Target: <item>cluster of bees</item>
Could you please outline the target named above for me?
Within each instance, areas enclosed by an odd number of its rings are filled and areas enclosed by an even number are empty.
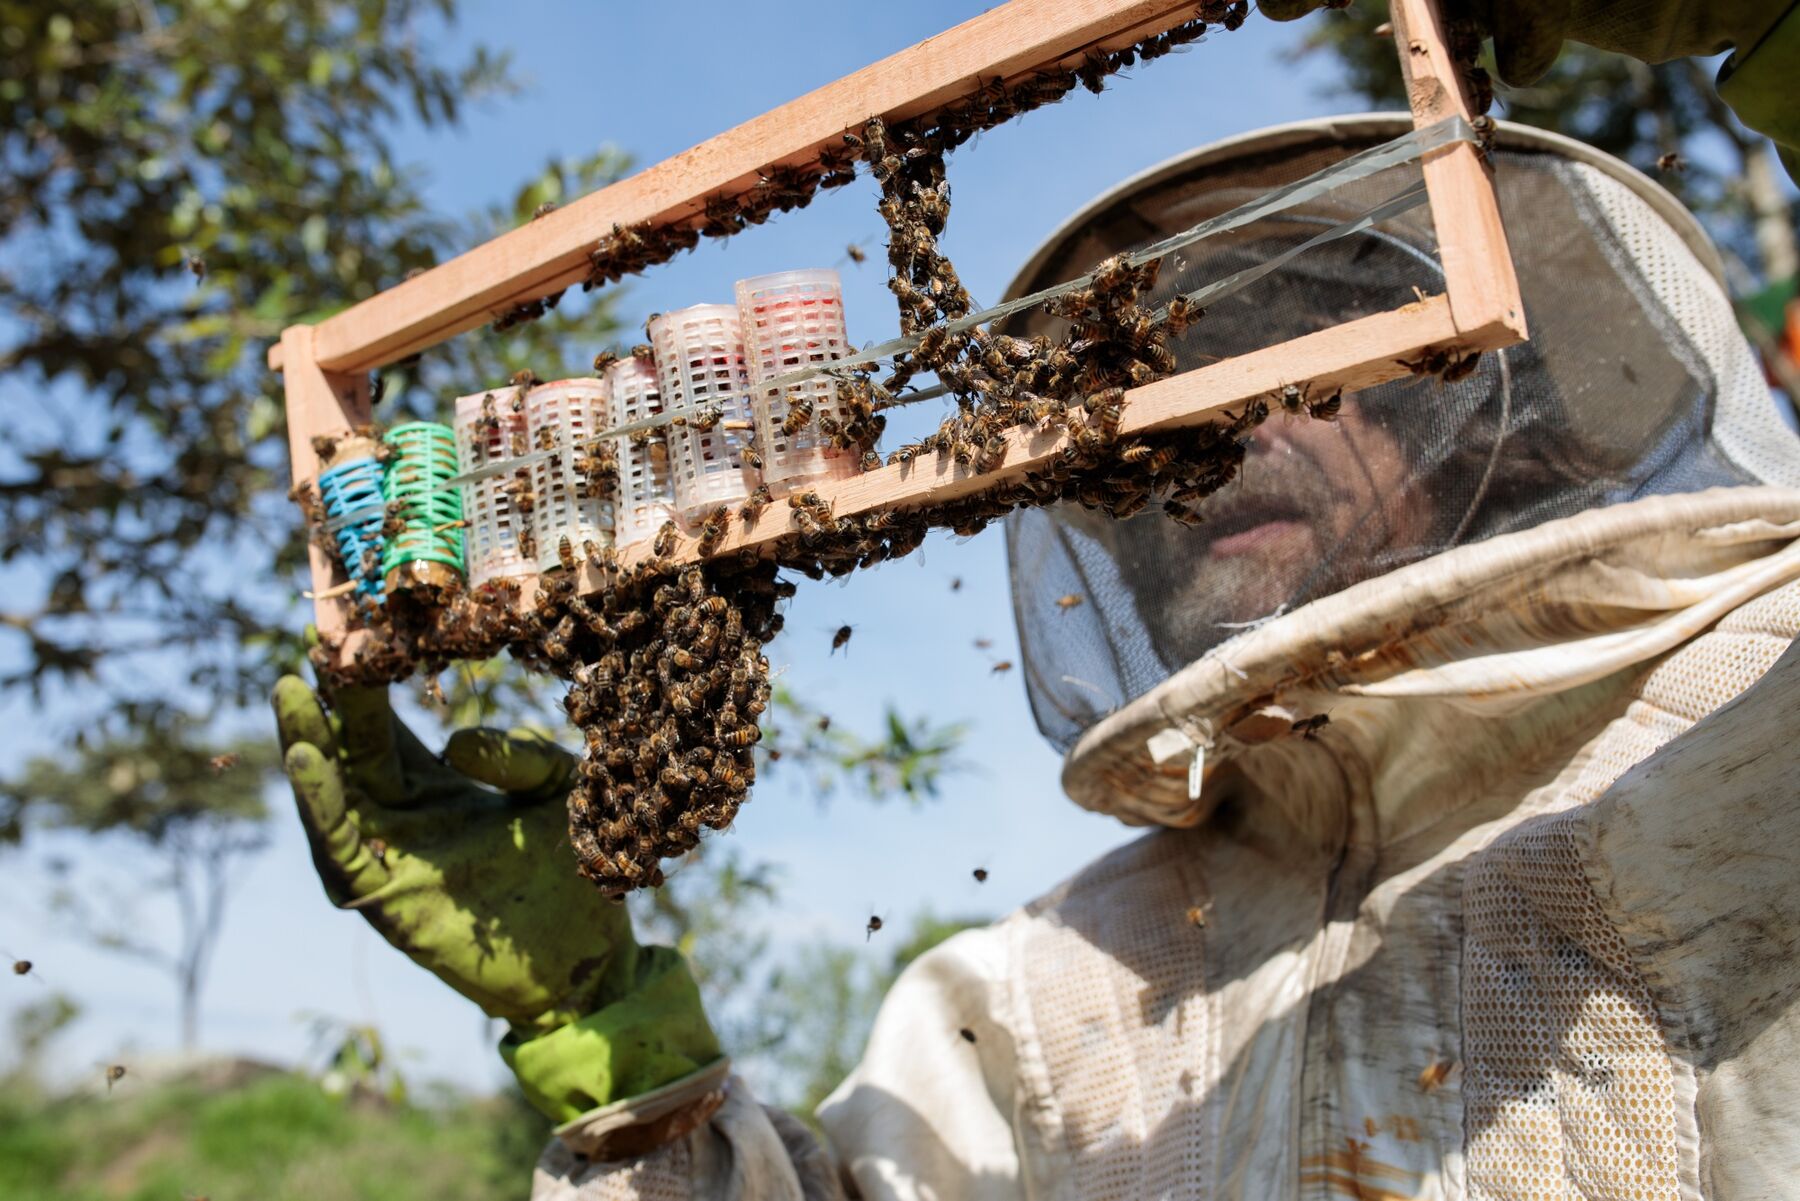
[[[501,579],[472,591],[413,589],[363,613],[373,639],[348,668],[336,669],[323,647],[314,654],[322,676],[368,682],[402,680],[421,665],[434,675],[453,660],[487,658],[503,649],[570,682],[566,709],[588,751],[569,801],[571,838],[584,874],[609,893],[661,883],[660,860],[691,851],[703,830],[731,822],[755,778],[754,751],[771,686],[764,644],[782,628],[775,604],[795,590],[782,567],[818,579],[910,554],[934,527],[970,536],[1016,507],[1072,501],[1124,519],[1157,504],[1174,521],[1197,522],[1192,504],[1235,477],[1251,430],[1271,413],[1270,401],[1254,400],[1228,420],[1134,438],[1120,436],[1126,393],[1176,369],[1169,342],[1204,314],[1180,299],[1153,311],[1145,303],[1161,262],[1109,258],[1085,287],[1057,298],[1054,311],[1070,326],[1063,337],[1016,338],[975,329],[949,334],[943,324],[972,312],[972,300],[938,245],[951,209],[944,154],[977,132],[1084,86],[1098,92],[1106,75],[1198,39],[1211,21],[1234,29],[1248,10],[1242,2],[1203,4],[1198,18],[1124,50],[1090,54],[1078,68],[1044,70],[1010,86],[995,80],[928,121],[889,126],[873,119],[806,170],[770,173],[746,198],[710,204],[700,228],[616,230],[594,255],[589,284],[608,282],[690,247],[700,235],[724,236],[853,179],[860,159],[878,184],[902,332],[920,339],[880,382],[865,368],[838,377],[842,425],[825,433],[862,451],[865,469],[882,464],[872,450],[886,407],[922,372],[935,372],[957,405],[933,435],[892,452],[889,463],[945,454],[980,474],[1003,466],[1011,430],[1063,431],[1064,447],[1044,468],[947,503],[840,516],[815,491],[795,491],[778,504],[764,486],[734,511],[720,508],[702,526],[702,551],[722,536],[730,521],[786,520],[792,533],[767,552],[744,551],[676,569],[665,562],[677,539],[658,537],[651,561],[624,571],[610,549],[560,547],[564,567],[579,567],[578,549],[608,585],[592,596],[578,593],[573,570],[546,573],[528,611],[517,611],[518,584]],[[1276,401],[1323,420],[1336,417],[1337,397]]]
[[[617,282],[696,247],[701,237],[725,238],[778,214],[807,206],[819,191],[839,188],[855,182],[857,155],[851,146],[827,145],[808,163],[767,167],[746,192],[710,197],[697,218],[679,224],[616,226],[590,253],[584,291]],[[1204,36],[1211,25],[1235,31],[1248,18],[1248,0],[1201,0],[1195,18],[1119,51],[1090,51],[1077,66],[1039,70],[1011,84],[997,79],[984,84],[975,94],[939,113],[934,120],[946,150],[1027,111],[1058,101],[1079,86],[1100,93],[1107,75],[1163,56]],[[495,323],[500,331],[542,316],[560,301],[561,293],[515,306]]]

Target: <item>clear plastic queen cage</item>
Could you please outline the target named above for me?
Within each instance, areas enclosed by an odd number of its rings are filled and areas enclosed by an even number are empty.
[[[850,353],[843,308],[841,279],[834,269],[803,269],[764,275],[739,281],[734,289],[745,339],[759,449],[764,461],[764,476],[770,483],[844,477],[855,474],[859,465],[853,452],[834,449],[819,423],[820,416],[843,421],[833,378],[821,375],[785,388],[759,389],[757,383],[803,368],[834,361]],[[812,416],[790,435],[783,431],[794,401],[811,402]]]
[[[466,527],[469,584],[472,589],[492,580],[535,574],[537,565],[523,554],[522,537],[527,531],[527,516],[517,511],[512,493],[507,490],[508,474],[502,473],[460,487]],[[503,387],[457,398],[454,410],[454,424],[460,471],[467,472],[504,460],[527,448],[525,414],[514,407],[517,388]]]
[[[589,468],[602,448],[589,440],[607,425],[609,400],[605,381],[591,378],[556,381],[536,386],[526,393],[525,416],[532,450],[554,452],[530,465],[534,502],[531,514],[532,541],[539,570],[561,567],[560,546],[565,537],[576,558],[586,557],[589,548],[609,548],[613,543],[614,519],[612,497],[591,484]]]
[[[724,423],[730,422],[749,428],[749,387],[742,330],[735,305],[703,304],[660,314],[646,328],[653,347],[663,403],[668,410],[689,412],[717,404],[723,408],[721,423],[702,433],[687,425],[671,425],[667,433],[676,508],[690,522],[714,507],[746,498],[754,485],[754,475],[743,464],[740,447]]]
[[[616,511],[616,540],[620,549],[652,538],[661,526],[676,515],[675,498],[667,428],[655,428],[641,441],[625,435],[615,439],[619,463],[618,501]],[[604,376],[610,392],[610,425],[617,426],[632,423],[663,412],[662,394],[654,361],[629,355],[610,364]]]

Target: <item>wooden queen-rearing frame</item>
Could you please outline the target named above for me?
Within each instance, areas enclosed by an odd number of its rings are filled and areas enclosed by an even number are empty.
[[[1194,16],[1192,0],[1012,0],[964,23],[531,222],[319,323],[288,327],[269,353],[270,366],[283,371],[293,479],[317,482],[316,435],[338,436],[371,419],[367,374],[585,279],[592,250],[617,227],[676,225],[697,218],[709,197],[743,195],[774,167],[805,164],[873,116],[892,122],[928,115],[972,93],[983,79],[1013,79],[1152,37]],[[1128,392],[1120,435],[1200,423],[1233,406],[1303,380],[1316,390],[1365,388],[1408,373],[1400,362],[1435,348],[1490,351],[1524,340],[1523,310],[1492,184],[1478,146],[1464,140],[1427,153],[1422,166],[1445,282],[1445,293],[1160,380]],[[1014,429],[1003,466],[983,475],[945,455],[931,455],[815,487],[839,515],[952,500],[1043,468],[1067,441],[1067,433]],[[1392,23],[1416,128],[1454,117],[1474,120],[1434,0],[1393,0]],[[318,632],[344,663],[355,654],[354,637],[345,639],[352,602],[338,587],[346,577],[329,553],[315,544],[310,550]],[[773,511],[754,524],[734,523],[712,555],[768,545],[793,529]],[[682,535],[669,563],[698,557],[694,538]],[[647,542],[620,552],[625,567],[650,557]]]

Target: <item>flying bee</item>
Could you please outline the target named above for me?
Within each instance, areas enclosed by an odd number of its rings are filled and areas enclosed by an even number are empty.
[[[1085,599],[1080,595],[1075,593],[1070,593],[1059,598],[1054,602],[1059,610],[1066,612],[1083,604]]]
[[[994,644],[991,639],[984,637],[979,637],[973,640],[974,647],[979,650],[984,651],[991,649]]]
[[[839,649],[847,647],[853,633],[853,627],[847,624],[838,628],[832,639],[830,653],[834,653]]]
[[[124,1079],[127,1074],[127,1068],[121,1064],[114,1064],[107,1067],[105,1071],[105,1079],[109,1093],[115,1084]]]
[[[18,976],[24,976],[30,974],[34,968],[31,960],[12,957],[8,952],[8,957],[12,962],[12,973]]]
[[[1656,166],[1659,171],[1674,173],[1680,173],[1685,170],[1686,162],[1679,153],[1669,152],[1659,156],[1656,162]]]
[[[207,268],[204,260],[199,254],[187,254],[185,261],[185,266],[195,278],[197,284],[205,279]]]
[[[791,394],[788,403],[788,411],[780,427],[784,435],[794,437],[812,421],[814,407],[812,398],[803,394]]]
[[[999,660],[994,663],[991,668],[991,674],[1003,674],[1011,671],[1014,665],[1010,660]]]
[[[215,775],[221,774],[225,771],[237,765],[240,759],[240,754],[233,752],[229,752],[214,756],[209,759],[209,767]]]
[[[984,867],[978,867],[972,870],[972,878],[978,883],[985,883],[989,876],[988,870]]]
[[[950,591],[955,592],[960,591],[963,585],[963,581],[961,577],[952,577],[950,584]]]
[[[866,262],[867,255],[860,244],[853,243],[846,246],[846,256],[854,263],[860,266]]]
[[[659,529],[653,540],[652,553],[658,558],[666,558],[674,551],[679,530],[677,523],[673,520],[667,520]]]
[[[1292,722],[1291,733],[1296,733],[1308,740],[1313,740],[1316,736],[1317,732],[1329,723],[1330,719],[1328,714],[1320,713]]]
[[[869,941],[874,933],[881,931],[884,925],[883,917],[871,913],[865,928],[865,942]]]

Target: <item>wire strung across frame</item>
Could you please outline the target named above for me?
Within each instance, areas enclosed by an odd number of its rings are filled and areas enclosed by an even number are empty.
[[[1316,199],[1330,191],[1453,144],[1480,140],[1472,126],[1460,116],[1453,116],[1354,155],[1125,256],[1127,264],[1133,267]],[[811,364],[757,383],[758,393],[790,387],[822,375],[841,376],[855,368],[884,361],[914,349],[936,328],[953,335],[996,321],[1091,285],[1094,277],[1090,273],[964,316],[942,322],[919,334],[890,340],[828,363]],[[1367,229],[1426,202],[1424,183],[1417,184],[1259,265],[1233,274],[1185,295],[1186,301],[1203,307],[1253,283],[1309,249]],[[663,427],[706,410],[709,405],[689,405],[601,430],[576,445],[580,446]],[[468,485],[576,449],[560,447],[493,462],[451,478],[445,486]],[[913,403],[945,395],[949,390],[940,385],[886,398],[884,407]],[[1152,314],[1154,320],[1166,316],[1166,305]]]

